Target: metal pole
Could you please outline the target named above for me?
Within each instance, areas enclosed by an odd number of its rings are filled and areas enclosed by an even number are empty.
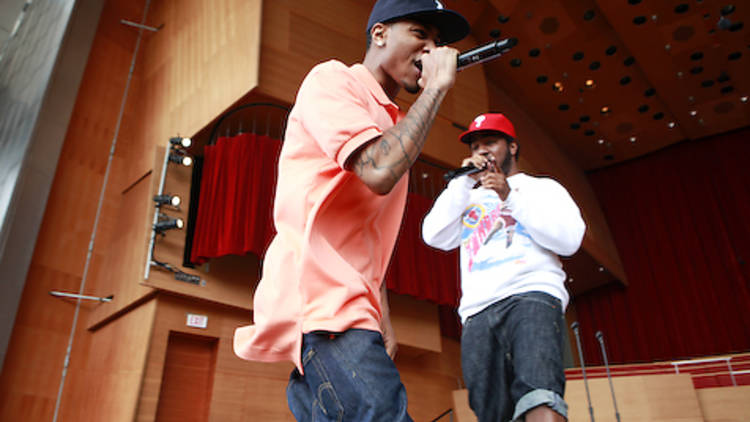
[[[593,408],[591,402],[589,390],[587,382],[587,378],[584,359],[582,349],[579,332],[579,324],[576,320],[575,322],[571,324],[571,329],[573,330],[576,340],[583,377],[587,400],[590,417],[591,422],[594,422],[594,417]]]
[[[130,86],[138,52],[143,32],[140,28],[132,57],[126,84],[121,101],[120,108],[109,153],[107,164],[97,206],[94,222],[91,234],[82,276],[79,288],[79,294],[83,294],[86,283],[100,218],[114,155]],[[81,306],[81,300],[79,297],[76,302],[76,306],[63,365],[62,373],[57,395],[53,417],[53,422],[57,422],[68,368]],[[146,0],[142,20],[145,21],[151,0]]]
[[[606,372],[608,379],[611,391],[615,412],[617,422],[620,422],[620,417],[616,402],[614,389],[610,372],[608,362],[607,356],[603,339],[603,335],[601,331],[597,331],[595,335],[600,344],[603,358],[604,360]]]

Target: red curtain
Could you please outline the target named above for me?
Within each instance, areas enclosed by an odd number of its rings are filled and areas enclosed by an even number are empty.
[[[610,362],[627,363],[666,360],[750,350],[750,173],[747,169],[747,158],[750,154],[750,129],[746,129],[702,140],[685,142],[637,160],[594,172],[589,178],[607,218],[631,285],[625,287],[610,285],[577,296],[574,300],[580,324],[586,363],[596,365],[603,363],[599,346],[594,337],[596,330],[604,332]]]
[[[423,218],[432,206],[432,200],[418,194],[409,192],[408,196],[406,210],[401,230],[391,263],[386,277],[387,287],[397,293],[410,295],[420,299],[427,300],[438,304],[457,307],[460,289],[459,279],[458,254],[457,250],[447,253],[427,246],[421,239],[421,226]]]
[[[206,146],[204,152],[204,161],[198,210],[192,248],[191,261],[197,264],[205,263],[209,259],[230,254],[239,255],[250,253],[262,256],[275,232],[272,219],[273,197],[281,142],[262,135],[242,134],[234,137],[220,137],[215,144]]]

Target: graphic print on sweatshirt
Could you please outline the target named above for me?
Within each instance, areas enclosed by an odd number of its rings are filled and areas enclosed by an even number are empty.
[[[512,217],[510,210],[495,199],[486,203],[477,203],[469,205],[465,210],[462,216],[463,229],[461,236],[461,241],[468,257],[468,271],[482,270],[509,262],[523,259],[526,247],[531,247],[530,236],[523,226]],[[514,243],[519,246],[511,250],[516,253],[509,254]]]

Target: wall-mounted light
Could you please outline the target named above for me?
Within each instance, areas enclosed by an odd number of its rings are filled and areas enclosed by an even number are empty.
[[[175,207],[179,206],[181,202],[181,198],[177,195],[162,194],[164,195],[157,195],[152,199],[156,202],[157,206],[166,205],[171,205]]]
[[[182,155],[175,153],[170,153],[168,158],[170,162],[180,164],[187,167],[191,166],[193,161],[191,157],[190,156]]]
[[[169,219],[157,222],[153,227],[154,231],[158,233],[162,233],[165,231],[173,229],[182,229],[184,225],[183,220],[179,218]]]
[[[176,147],[188,148],[192,145],[192,141],[190,138],[176,137],[172,137],[169,141],[171,145],[175,146]]]

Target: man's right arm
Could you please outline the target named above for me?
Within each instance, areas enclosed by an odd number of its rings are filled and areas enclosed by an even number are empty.
[[[423,57],[423,78],[427,78],[423,90],[404,118],[397,124],[353,153],[347,163],[347,168],[352,169],[363,182],[374,192],[381,195],[387,194],[410,168],[420,154],[439,108],[448,91],[455,81],[457,50],[447,47],[439,47]]]

